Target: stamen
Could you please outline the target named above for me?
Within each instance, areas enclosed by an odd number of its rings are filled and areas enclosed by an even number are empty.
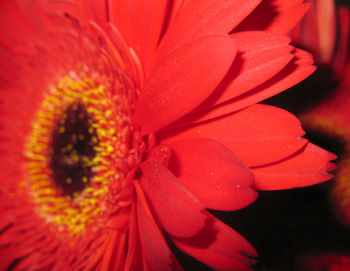
[[[32,192],[31,197],[37,208],[37,212],[47,221],[61,230],[66,230],[73,234],[85,232],[87,225],[103,223],[107,208],[106,196],[110,184],[120,182],[121,186],[125,184],[121,181],[129,171],[129,165],[125,164],[131,160],[128,145],[131,126],[130,116],[126,115],[124,108],[119,108],[107,90],[112,87],[107,84],[98,84],[89,78],[79,80],[65,77],[44,97],[35,117],[32,122],[32,130],[28,137],[24,154],[27,160],[25,165],[29,187]]]

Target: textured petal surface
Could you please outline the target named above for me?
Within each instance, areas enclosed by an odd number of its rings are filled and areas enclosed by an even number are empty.
[[[253,176],[248,168],[229,150],[218,142],[208,139],[185,139],[168,144],[172,151],[171,157],[169,161],[169,170],[173,172],[180,182],[187,188],[209,209],[226,210],[237,210],[245,207],[251,203],[256,199],[257,194],[251,187],[253,183]]]
[[[151,209],[154,213],[156,219],[166,231],[173,235],[181,237],[188,237],[197,233],[203,228],[206,217],[203,213],[204,207],[176,178],[170,171],[158,162],[154,160],[148,160],[141,165],[142,174],[141,185],[150,204]]]
[[[140,235],[140,240],[143,248],[142,252],[144,256],[146,262],[150,270],[162,270],[166,271],[179,270],[183,270],[179,264],[169,248],[165,239],[163,233],[159,227],[154,219],[150,210],[147,204],[146,199],[139,184],[137,182],[135,185],[136,188],[137,198],[136,202],[138,227]]]
[[[322,149],[315,145],[308,143],[304,148],[290,157],[277,163],[252,169],[255,177],[255,188],[259,190],[271,190],[288,189],[307,186],[319,183],[330,179],[334,176],[326,172],[335,169],[334,164],[328,162],[336,158],[336,156]]]
[[[207,100],[209,105],[221,103],[238,96],[256,87],[271,78],[279,72],[292,60],[293,56],[291,53],[294,47],[289,45],[290,39],[286,36],[260,31],[251,31],[249,32],[244,32],[231,35],[232,39],[235,40],[237,48],[237,55],[228,73],[223,81],[211,96]],[[205,102],[201,107],[208,105]]]
[[[299,137],[305,135],[297,118],[288,112],[273,106],[263,105],[258,104],[232,114],[196,125],[163,133],[159,139],[168,142],[185,138],[194,138],[198,137],[205,138],[210,138],[218,141],[228,148],[248,166],[258,166],[278,161],[291,155],[300,149],[306,144],[307,140]]]
[[[177,246],[186,253],[199,260],[216,270],[252,270],[248,267],[256,262],[252,257],[256,257],[257,254],[253,247],[239,234],[214,217],[208,214],[208,218],[206,226],[199,234],[191,238],[185,239],[176,238],[172,237],[172,239]]]
[[[221,104],[200,112],[195,112],[187,116],[176,123],[177,126],[188,124],[195,122],[205,121],[210,119],[228,114],[254,104],[279,93],[293,86],[306,78],[315,71],[316,68],[312,65],[313,61],[312,55],[304,51],[297,49],[296,48],[294,54],[295,56],[293,60],[277,74],[262,84],[239,96]]]
[[[111,20],[120,31],[127,42],[129,46],[133,48],[141,60],[143,64],[146,74],[148,74],[150,62],[155,52],[157,44],[158,44],[163,24],[164,16],[167,4],[167,0],[127,0],[129,1],[121,0],[116,1],[109,1],[112,6],[110,7],[111,13]]]
[[[164,61],[150,77],[141,92],[135,111],[135,121],[137,125],[141,126],[143,135],[156,130],[157,130],[185,115],[210,95],[213,90],[223,78],[230,66],[232,62],[236,52],[233,40],[229,36],[223,35],[218,36],[209,36],[196,41],[177,51]]]
[[[220,0],[209,0],[205,1],[201,0],[194,0],[192,1],[187,1],[179,11],[174,21],[170,26],[161,43],[158,53],[158,59],[160,60],[176,49],[184,44],[207,35],[223,34],[227,34],[239,23],[258,5],[261,0],[238,0],[234,1]]]
[[[286,34],[295,27],[295,26],[305,14],[309,8],[310,4],[304,3],[304,0],[263,0],[260,4],[235,30],[235,32],[251,30],[264,30],[276,33]]]

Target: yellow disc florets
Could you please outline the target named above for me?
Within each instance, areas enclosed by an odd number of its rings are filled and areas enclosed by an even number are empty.
[[[73,73],[63,79],[45,95],[32,121],[32,130],[28,136],[24,154],[26,159],[25,168],[26,175],[25,182],[28,186],[33,203],[37,206],[38,213],[51,224],[57,226],[59,230],[66,230],[74,234],[84,232],[87,225],[98,222],[102,222],[107,209],[106,202],[109,184],[120,181],[127,175],[128,166],[130,127],[130,118],[118,104],[108,91],[109,85],[98,83],[94,80],[87,78],[80,79]]]

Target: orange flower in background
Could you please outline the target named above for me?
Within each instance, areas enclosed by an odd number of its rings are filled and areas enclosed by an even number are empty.
[[[216,270],[249,270],[257,255],[254,249],[243,237],[209,213],[206,209],[231,211],[243,209],[257,198],[256,190],[286,189],[311,185],[333,177],[325,172],[334,168],[330,162],[335,156],[301,138],[304,133],[297,118],[282,109],[257,103],[298,83],[314,71],[311,55],[290,45],[290,39],[284,35],[292,29],[309,7],[301,1],[198,1],[97,1],[1,1],[0,35],[1,49],[1,134],[2,142],[0,247],[2,268],[17,270],[182,270],[168,246],[169,239],[181,250]]]

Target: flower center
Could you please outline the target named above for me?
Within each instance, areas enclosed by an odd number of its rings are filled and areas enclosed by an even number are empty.
[[[48,222],[60,230],[66,230],[74,234],[84,232],[89,225],[96,225],[105,223],[108,209],[108,199],[109,187],[113,183],[113,193],[118,193],[130,185],[123,180],[132,167],[133,157],[130,145],[132,130],[131,121],[124,104],[115,100],[122,97],[121,90],[116,92],[117,98],[109,90],[120,86],[112,86],[105,82],[99,83],[88,78],[80,79],[73,76],[63,78],[56,87],[52,88],[43,99],[32,122],[32,130],[28,137],[24,153],[26,160],[25,166],[26,178],[32,200],[39,214]]]
[[[89,184],[94,176],[93,169],[93,161],[97,154],[96,149],[99,143],[96,130],[92,125],[94,121],[85,108],[84,104],[80,103],[74,103],[67,108],[57,123],[52,135],[50,159],[50,167],[52,171],[52,178],[57,188],[62,190],[63,194],[72,196],[77,193],[83,191],[85,187]]]

